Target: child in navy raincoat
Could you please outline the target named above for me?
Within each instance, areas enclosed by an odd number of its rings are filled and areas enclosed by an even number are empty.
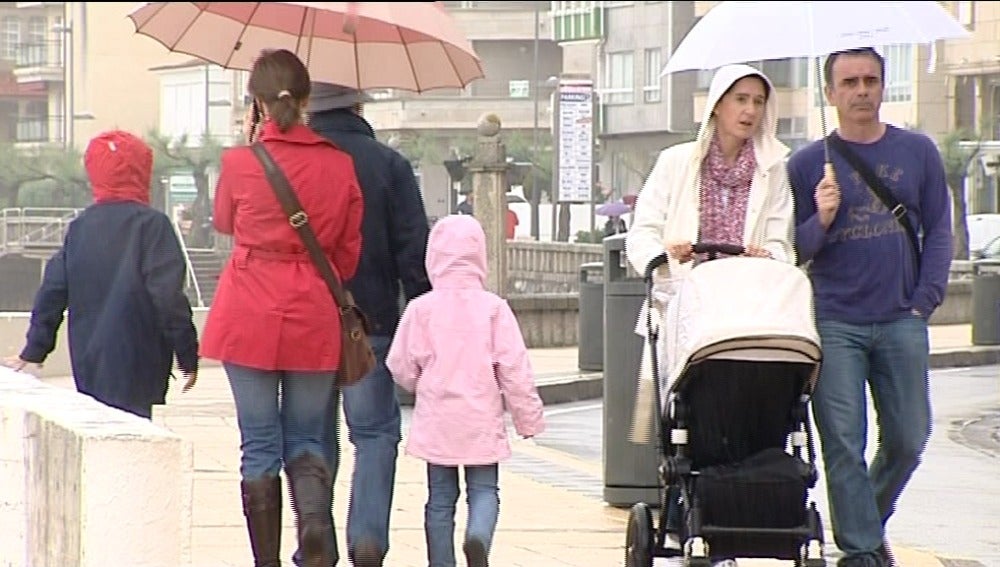
[[[77,390],[109,405],[149,419],[153,405],[164,403],[174,356],[187,379],[184,391],[195,385],[198,363],[198,341],[190,304],[184,293],[187,266],[170,218],[149,206],[153,153],[145,142],[125,131],[109,131],[92,138],[83,158],[95,201],[69,225],[62,248],[46,263],[43,281],[35,297],[27,339],[21,354],[5,363],[19,371],[28,363],[42,364],[55,347],[57,333],[67,310],[71,365]]]

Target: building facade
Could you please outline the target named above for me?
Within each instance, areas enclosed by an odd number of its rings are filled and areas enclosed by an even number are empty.
[[[522,162],[544,154],[551,122],[551,97],[553,83],[547,79],[561,74],[562,58],[558,45],[551,38],[549,2],[517,1],[445,1],[444,5],[473,47],[484,67],[485,77],[474,81],[463,89],[439,89],[420,94],[390,89],[370,92],[377,100],[365,105],[365,115],[382,139],[396,146],[413,161],[418,173],[428,215],[438,217],[451,212],[460,201],[458,185],[453,183],[443,162],[470,154],[475,142],[475,126],[479,116],[492,112],[500,117],[508,152]],[[543,135],[539,137],[539,152],[534,149],[536,126]]]
[[[637,192],[660,149],[694,138],[704,109],[712,72],[688,71],[660,77],[659,72],[688,32],[718,1],[672,2],[598,1],[594,2],[552,2],[554,36],[562,47],[564,70],[593,76],[599,85],[600,117],[598,132],[599,180],[605,192],[615,196]],[[917,128],[939,140],[954,127],[949,118],[949,74],[941,64],[951,56],[952,42],[941,42],[936,46],[876,46],[886,59],[886,88],[882,119],[902,127]],[[793,149],[819,137],[837,127],[836,110],[825,105],[826,124],[824,130],[820,109],[825,100],[821,81],[816,72],[823,60],[805,59],[747,62],[765,72],[775,85],[778,98],[778,136]],[[1000,9],[987,2],[951,2],[970,14]],[[982,17],[981,37],[998,37]]]
[[[955,16],[970,32],[970,38],[946,42],[942,67],[948,79],[947,99],[949,108],[945,114],[950,130],[965,132],[970,141],[965,146],[979,153],[971,163],[965,188],[968,214],[1000,212],[1000,3],[984,1],[957,1],[947,3]]]
[[[64,101],[66,78],[64,61],[67,55],[62,13],[51,3],[2,2],[0,6],[0,125],[0,136],[4,142],[11,143],[18,149],[28,149],[49,144],[62,144],[67,138]]]

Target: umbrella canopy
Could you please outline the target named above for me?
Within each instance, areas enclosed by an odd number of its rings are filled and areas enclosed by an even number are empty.
[[[595,214],[603,216],[616,217],[624,215],[631,211],[631,207],[627,204],[620,201],[605,203],[595,209]]]
[[[968,37],[970,33],[937,1],[861,1],[857,2],[827,1],[782,2],[772,1],[746,2],[724,1],[710,10],[688,33],[668,61],[662,75],[687,70],[709,70],[730,64],[752,61],[804,57],[818,57],[841,50],[887,45],[931,43],[938,40]]]
[[[155,39],[171,51],[188,54],[229,69],[249,70],[262,49],[286,49],[297,54],[308,67],[312,80],[332,83],[360,89],[395,88],[418,92],[442,88],[461,88],[484,75],[480,60],[441,2],[392,3],[388,2],[149,2],[138,5],[129,15],[138,33]]]

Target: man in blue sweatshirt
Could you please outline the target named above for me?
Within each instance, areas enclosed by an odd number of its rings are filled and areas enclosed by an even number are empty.
[[[825,176],[824,141],[817,141],[795,153],[788,162],[788,176],[794,192],[796,209],[796,245],[799,261],[807,263],[814,290],[816,320],[824,352],[821,375],[812,401],[822,446],[835,541],[844,554],[838,567],[879,567],[893,564],[888,545],[884,543],[884,527],[924,450],[930,433],[931,414],[928,385],[929,346],[927,320],[944,299],[952,255],[950,200],[940,153],[927,136],[882,123],[879,114],[884,88],[885,60],[871,48],[830,54],[824,67],[826,100],[837,109],[839,124],[836,134],[873,173],[902,206],[917,236],[916,250],[907,231],[834,144],[829,145],[834,176]],[[880,428],[879,447],[869,469],[865,461],[866,427],[866,382],[871,390]]]

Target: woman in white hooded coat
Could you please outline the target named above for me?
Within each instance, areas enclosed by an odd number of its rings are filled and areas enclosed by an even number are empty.
[[[666,252],[669,260],[654,272],[654,305],[643,307],[636,331],[645,336],[647,309],[653,309],[653,321],[660,322],[677,281],[683,279],[695,263],[692,246],[697,241],[742,245],[747,256],[766,257],[794,264],[793,236],[794,232],[793,201],[785,170],[785,158],[790,150],[777,139],[777,106],[771,81],[758,70],[745,65],[730,65],[718,69],[712,80],[701,125],[695,141],[675,145],[661,151],[637,198],[631,228],[626,239],[626,256],[637,273],[643,273],[654,258]],[[648,348],[644,352],[632,440],[648,438],[652,418],[652,376]],[[736,565],[731,559],[721,559],[714,565]]]

